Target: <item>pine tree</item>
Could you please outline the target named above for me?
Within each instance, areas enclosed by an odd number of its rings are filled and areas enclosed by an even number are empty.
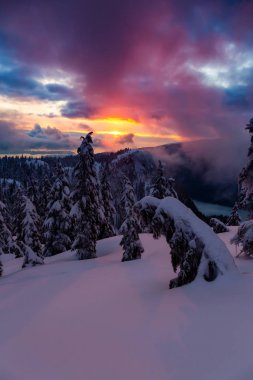
[[[22,257],[23,255],[19,247],[14,240],[8,224],[7,218],[6,216],[7,212],[6,207],[4,203],[0,201],[0,251],[5,254],[9,253],[11,254],[15,254],[16,258]]]
[[[251,144],[248,151],[248,161],[247,165],[243,168],[239,176],[239,206],[244,209],[248,210],[249,215],[249,219],[253,219],[253,118],[251,118],[249,122],[246,127],[246,129],[250,131],[249,132],[251,135]]]
[[[157,175],[152,186],[151,187],[150,195],[155,197],[159,199],[162,199],[168,196],[171,196],[175,198],[178,198],[177,194],[174,188],[173,188],[175,180],[171,177],[169,179],[165,176],[164,172],[164,168],[162,163],[159,159],[159,163],[157,171]]]
[[[48,176],[46,175],[43,180],[41,185],[39,197],[39,201],[38,199],[39,204],[38,211],[43,221],[46,218],[48,211],[49,195],[51,191],[52,187],[52,185],[50,181]]]
[[[71,211],[71,215],[75,220],[75,239],[72,245],[72,249],[76,250],[79,260],[95,258],[96,256],[96,243],[98,236],[102,217],[103,217],[99,200],[98,182],[95,168],[94,153],[92,145],[93,142],[91,137],[92,131],[84,137],[82,137],[82,142],[78,150],[78,162],[74,170],[75,182],[75,187],[72,196],[74,204]]]
[[[139,238],[140,226],[138,219],[133,207],[136,201],[134,191],[132,186],[128,178],[124,176],[124,185],[122,197],[121,201],[124,206],[125,219],[119,231],[124,235],[120,243],[123,248],[123,254],[122,261],[129,261],[141,258],[141,255],[144,251],[143,247]]]
[[[232,209],[230,217],[229,217],[227,222],[227,226],[239,226],[241,221],[238,211],[238,205],[239,204],[235,203]]]
[[[231,243],[236,245],[237,247],[241,245],[241,249],[239,252],[237,256],[239,256],[242,254],[249,257],[253,257],[253,220],[248,220],[240,225],[237,232],[233,238],[231,239]]]
[[[99,238],[101,239],[106,238],[113,236],[115,236],[114,221],[114,217],[116,212],[113,203],[113,198],[111,192],[110,186],[108,181],[108,177],[109,167],[107,164],[102,172],[101,181],[101,193],[103,204],[104,212],[104,216],[100,230]]]
[[[136,203],[134,207],[139,213],[145,223],[151,225],[154,238],[158,238],[163,234],[170,247],[171,262],[174,270],[177,275],[175,279],[170,280],[169,288],[175,288],[194,281],[197,276],[203,278],[207,281],[214,281],[218,275],[224,275],[227,271],[232,273],[237,271],[234,261],[228,249],[221,239],[213,232],[211,228],[197,217],[194,213],[178,200],[172,197],[160,200],[156,198],[148,196]]]
[[[42,251],[39,228],[41,222],[39,217],[33,204],[27,196],[23,194],[21,190],[18,193],[17,201],[18,203],[16,208],[17,212],[16,225],[16,229],[17,243],[24,252],[25,255],[24,266],[29,265],[33,263],[33,265],[43,262]]]
[[[44,223],[45,237],[45,243],[44,256],[51,256],[65,251],[69,249],[71,245],[71,220],[69,215],[71,207],[70,200],[70,195],[69,184],[60,161],[59,160],[56,168],[55,179],[51,191],[49,195],[49,202],[47,208],[49,210],[46,219]]]

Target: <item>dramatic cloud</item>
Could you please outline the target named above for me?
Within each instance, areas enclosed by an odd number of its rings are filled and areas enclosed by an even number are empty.
[[[37,123],[34,127],[28,134],[30,137],[43,138],[52,138],[58,140],[66,139],[70,137],[68,136],[70,135],[62,133],[59,129],[55,128],[52,128],[49,126],[45,128],[43,128],[38,124]]]
[[[52,128],[81,119],[114,118],[136,118],[140,123],[135,129],[118,130],[129,135],[114,139],[115,144],[132,143],[131,132],[136,136],[135,143],[152,145],[152,134],[158,136],[163,143],[171,136],[176,140],[207,138],[220,138],[223,143],[239,144],[241,149],[245,149],[246,138],[243,134],[243,126],[252,115],[253,103],[253,33],[252,22],[253,4],[251,0],[234,1],[222,0],[193,1],[149,0],[122,1],[114,0],[61,0],[23,0],[2,0],[0,16],[0,95],[7,98],[32,99],[44,101],[46,105],[61,102],[56,107],[39,113],[37,122],[42,125],[44,114],[52,118]],[[42,139],[41,132],[34,130],[38,143],[50,136],[44,131]],[[116,132],[119,126],[113,123],[110,127]],[[56,124],[57,115],[63,118]]]
[[[74,150],[78,143],[78,139],[73,136],[72,137],[67,134],[63,134],[60,130],[51,127],[43,128],[39,125],[35,125],[33,129],[28,132],[20,130],[13,124],[7,123],[3,121],[0,121],[0,154],[6,154],[10,153],[15,154],[27,153],[28,154],[34,151],[39,150],[44,150],[43,154],[48,153],[53,153],[50,151],[64,151],[69,153]]]
[[[73,102],[68,102],[61,110],[62,117],[63,116],[69,118],[91,118],[95,115],[96,111],[94,107],[89,106],[85,101],[81,102],[80,101],[77,101]]]
[[[70,88],[66,86],[55,83],[48,84],[44,84],[39,81],[39,77],[36,79],[32,76],[37,74],[28,70],[30,69],[20,67],[12,69],[8,69],[4,66],[1,71],[1,65],[0,68],[0,93],[11,97],[34,98],[44,100],[55,101],[68,99],[74,96],[74,91]]]

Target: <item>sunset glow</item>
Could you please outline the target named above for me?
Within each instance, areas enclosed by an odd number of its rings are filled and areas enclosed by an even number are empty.
[[[127,147],[133,148],[199,140],[220,139],[234,139],[243,143],[238,127],[251,117],[252,103],[253,54],[251,20],[252,2],[234,3],[229,12],[225,1],[218,4],[212,2],[188,3],[183,7],[170,1],[146,2],[144,8],[142,2],[138,0],[133,8],[126,2],[112,3],[114,18],[109,14],[105,3],[99,0],[93,5],[78,0],[75,7],[67,0],[63,0],[64,6],[60,7],[57,2],[46,1],[25,7],[18,0],[11,4],[5,0],[1,3],[0,26],[0,144],[0,154],[44,152],[75,152],[80,135],[93,129],[96,139],[96,151],[115,150]]]

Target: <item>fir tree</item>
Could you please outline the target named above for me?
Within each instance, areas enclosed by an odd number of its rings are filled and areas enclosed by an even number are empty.
[[[71,245],[71,241],[70,237],[71,233],[71,220],[69,215],[71,206],[70,201],[70,195],[69,184],[60,161],[59,160],[56,169],[55,179],[49,196],[49,202],[47,208],[49,210],[46,219],[44,223],[45,237],[45,244],[44,255],[49,256],[57,254],[65,251],[69,249]]]
[[[152,186],[151,187],[150,195],[151,195],[159,199],[162,199],[168,196],[171,196],[175,198],[178,198],[176,191],[174,189],[174,184],[175,180],[171,177],[169,179],[165,177],[163,164],[160,160],[159,163],[157,171],[157,175]]]
[[[238,211],[238,205],[239,204],[235,203],[232,209],[232,211],[230,217],[229,217],[227,222],[227,226],[239,226],[241,221]]]
[[[240,207],[248,210],[249,215],[249,219],[253,219],[253,119],[252,117],[246,127],[246,128],[249,132],[251,135],[251,144],[248,151],[248,161],[247,165],[243,168],[239,176],[239,205]]]
[[[124,206],[125,219],[119,231],[124,235],[120,243],[123,248],[123,254],[122,261],[129,261],[141,258],[141,255],[144,251],[143,247],[139,238],[140,226],[137,216],[133,208],[136,200],[133,188],[128,178],[124,176],[124,185],[122,197],[121,201]]]
[[[42,253],[42,249],[41,245],[39,227],[41,223],[39,216],[36,211],[35,207],[28,197],[21,192],[23,191],[19,191],[17,200],[18,204],[16,208],[17,212],[16,225],[16,230],[17,242],[21,249],[24,250],[25,258],[24,263],[25,267],[28,259],[30,265],[30,263],[34,262],[34,265],[42,260],[43,262]]]
[[[72,197],[74,204],[71,211],[71,215],[75,220],[75,239],[72,245],[72,249],[76,250],[79,260],[95,258],[96,256],[96,243],[98,236],[102,217],[103,217],[99,200],[98,182],[95,168],[94,153],[92,145],[93,142],[91,137],[92,131],[84,137],[82,137],[82,142],[78,150],[78,162],[74,170],[75,180],[75,186]]]
[[[163,234],[170,247],[171,262],[174,270],[177,274],[176,278],[170,281],[170,288],[178,287],[194,281],[197,276],[202,277],[207,281],[213,281],[219,275],[223,275],[228,271],[235,272],[236,268],[233,259],[225,245],[216,235],[209,226],[202,221],[189,209],[178,200],[171,197],[161,200],[149,196],[144,198],[135,204],[134,208],[138,210],[145,223],[151,225],[154,238],[158,238]]]
[[[4,203],[0,201],[0,251],[5,254],[9,253],[11,254],[15,254],[16,258],[22,257],[23,255],[19,247],[14,240],[7,221],[6,220],[6,216],[7,212],[6,207]]]
[[[114,221],[114,217],[116,212],[115,209],[113,202],[113,198],[111,192],[110,186],[108,181],[108,177],[109,167],[107,164],[102,172],[101,181],[101,193],[103,204],[104,212],[104,216],[100,230],[99,238],[101,239],[106,238],[113,236],[115,236]]]
[[[239,252],[237,256],[239,256],[242,254],[249,257],[253,257],[253,220],[248,220],[240,225],[237,232],[233,238],[231,239],[231,243],[236,245],[237,247],[241,245],[241,249]]]
[[[46,175],[43,180],[41,185],[39,197],[39,201],[38,199],[39,205],[38,210],[39,214],[44,221],[47,215],[48,211],[49,196],[52,188],[52,185],[50,181],[48,176]]]

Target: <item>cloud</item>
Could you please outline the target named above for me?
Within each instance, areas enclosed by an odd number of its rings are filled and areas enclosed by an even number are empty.
[[[28,133],[28,136],[38,138],[52,138],[57,140],[61,140],[69,138],[69,135],[61,132],[60,130],[54,127],[47,126],[46,128],[42,128],[39,124],[35,124],[34,128]]]
[[[18,129],[16,125],[12,123],[5,122],[0,120],[0,154],[6,154],[11,153],[16,154],[29,153],[36,150],[55,151],[60,151],[64,150],[73,151],[78,146],[79,142],[75,136],[72,136],[62,133],[59,129],[49,126],[43,129],[40,125],[36,124],[32,130],[28,132]]]
[[[44,136],[44,132],[42,128],[39,124],[36,124],[32,130],[27,134],[31,137],[43,138],[42,137]]]
[[[34,98],[42,100],[56,101],[70,99],[75,96],[73,89],[66,86],[55,83],[48,84],[44,84],[39,81],[39,73],[33,70],[26,67],[19,66],[10,69],[5,67],[1,70],[0,66],[0,94],[11,97],[28,98]]]
[[[71,101],[73,102],[68,102],[61,110],[61,111],[62,116],[69,118],[91,118],[95,115],[96,111],[97,110],[93,107],[89,105],[84,101]]]
[[[129,134],[121,136],[116,139],[116,143],[124,145],[125,144],[133,144],[134,142],[134,135],[133,133],[129,133]]]
[[[1,65],[0,70],[0,91],[7,96],[33,97],[47,101],[65,100],[66,104],[61,109],[62,116],[68,118],[94,118],[99,110],[100,115],[108,110],[116,109],[126,118],[136,114],[150,133],[171,134],[192,138],[221,138],[244,147],[243,126],[252,115],[253,103],[253,51],[252,46],[253,34],[252,19],[253,1],[184,0],[176,2],[164,0],[141,0],[121,2],[117,0],[77,0],[73,1],[35,0],[26,7],[19,0],[2,0],[0,18]],[[64,81],[64,75],[60,76],[63,82],[39,82],[40,72],[56,68],[79,79],[70,84]],[[38,130],[37,140],[42,139]]]

